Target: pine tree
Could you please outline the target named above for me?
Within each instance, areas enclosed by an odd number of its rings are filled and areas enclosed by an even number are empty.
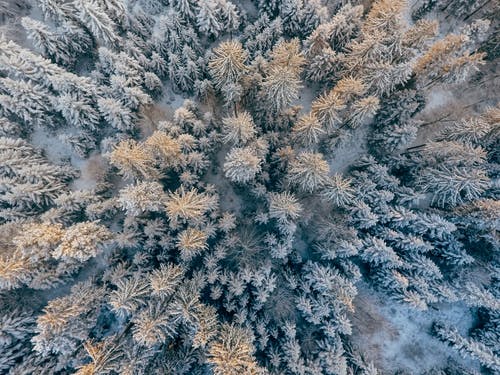
[[[441,340],[446,342],[463,354],[467,354],[478,359],[483,365],[495,371],[500,370],[500,358],[488,347],[481,343],[466,339],[460,335],[456,328],[450,327],[438,322],[435,322],[433,328],[435,333]]]
[[[205,193],[200,193],[195,189],[187,191],[181,185],[181,188],[174,192],[169,194],[166,204],[166,208],[169,219],[177,222],[180,218],[182,222],[198,222],[202,221],[204,214],[216,208],[213,199]]]
[[[31,340],[35,351],[46,357],[51,353],[56,354],[69,355],[73,355],[94,325],[99,311],[99,306],[104,293],[101,288],[97,288],[88,281],[86,282],[78,283],[73,286],[69,295],[53,299],[45,306],[42,314],[38,316],[35,331],[36,335]]]
[[[226,85],[233,83],[237,83],[240,79],[242,75],[247,69],[244,63],[247,58],[247,52],[243,49],[241,44],[237,41],[230,41],[226,42],[222,42],[218,47],[213,50],[213,54],[208,63],[208,67],[214,81],[215,87],[219,89]]]
[[[432,194],[432,201],[441,206],[449,205],[454,206],[461,203],[476,199],[482,195],[490,187],[490,181],[484,170],[461,167],[451,167],[443,165],[436,168],[428,168],[423,171],[417,181],[417,185],[424,191]]]
[[[183,261],[189,261],[197,255],[203,250],[207,249],[207,242],[208,236],[204,231],[193,228],[187,228],[187,229],[179,233],[177,240],[177,245],[180,251],[180,256]]]
[[[113,127],[119,130],[123,131],[134,130],[134,117],[132,113],[129,109],[125,107],[118,101],[112,98],[100,98],[98,101],[99,110],[106,121]]]
[[[28,81],[20,81],[9,78],[0,78],[0,114],[4,116],[13,116],[26,123],[30,126],[39,125],[48,125],[52,123],[52,118],[49,114],[52,108],[53,97],[45,88],[41,86]]]
[[[165,298],[170,296],[174,294],[177,289],[182,281],[184,274],[184,270],[180,266],[172,264],[163,264],[157,269],[152,271],[152,272],[149,276],[149,280],[153,295],[158,296]]]
[[[339,174],[335,174],[330,177],[321,191],[321,195],[326,201],[331,202],[339,207],[343,207],[347,206],[352,203],[355,197],[355,191],[352,187],[352,180],[348,178],[342,178]]]
[[[302,191],[311,193],[322,187],[327,182],[329,171],[329,165],[324,159],[322,154],[305,152],[302,152],[291,161],[288,170],[288,179],[291,184],[298,187]]]
[[[170,0],[170,5],[174,7],[185,19],[189,21],[193,21],[195,18],[198,11],[197,2],[198,1],[192,0]]]
[[[109,296],[109,303],[112,307],[112,311],[120,317],[124,318],[130,315],[146,304],[146,300],[150,293],[149,285],[143,274],[136,273],[129,277],[117,280],[116,285],[116,289],[111,292]]]
[[[321,123],[315,115],[311,112],[307,114],[300,117],[296,123],[292,128],[292,136],[297,142],[306,146],[312,146],[319,143],[322,138],[326,132],[323,127]]]
[[[164,195],[162,185],[156,182],[142,182],[136,185],[129,186],[120,190],[118,201],[121,207],[126,210],[128,215],[136,216],[148,212],[162,212],[164,205]]]
[[[146,151],[143,146],[132,140],[126,140],[119,143],[110,154],[109,157],[110,162],[119,169],[121,174],[126,178],[135,178],[139,177],[148,178],[158,178],[160,175],[159,171],[153,165],[151,156]]]
[[[324,125],[328,129],[334,129],[336,125],[340,124],[341,120],[341,113],[345,108],[345,102],[339,95],[335,89],[327,93],[320,96],[313,101],[311,105],[311,111]]]
[[[280,193],[270,193],[269,198],[269,216],[276,219],[281,222],[285,223],[291,220],[293,221],[298,219],[300,215],[303,210],[302,205],[298,201],[296,197],[292,193],[286,192]]]
[[[441,82],[454,83],[463,81],[472,71],[476,70],[479,65],[483,64],[484,53],[479,53],[469,54],[466,50],[466,44],[469,39],[465,34],[457,35],[451,34],[440,40],[435,42],[425,54],[417,60],[414,71],[418,78],[421,86],[428,86],[437,82]]]
[[[75,224],[66,229],[59,245],[52,254],[54,258],[71,259],[75,259],[83,262],[95,256],[101,251],[103,246],[112,238],[111,232],[97,222],[83,222],[81,223]]]
[[[197,24],[199,32],[205,34],[209,36],[218,37],[223,30],[224,30],[224,26],[220,17],[220,9],[218,9],[218,3],[214,1],[210,0],[201,0],[198,4]]]
[[[208,354],[208,362],[213,365],[214,374],[221,375],[254,374],[258,374],[258,367],[253,356],[254,349],[248,337],[248,333],[242,329],[233,324],[231,325],[226,323],[221,326],[219,334],[219,338],[215,340],[209,347]]]
[[[145,142],[146,152],[151,155],[151,157],[159,161],[162,168],[170,168],[177,167],[181,162],[181,148],[179,142],[162,131],[159,130],[154,132],[151,136],[147,138]]]
[[[350,125],[355,128],[373,119],[380,107],[378,98],[374,96],[368,96],[368,97],[361,99],[353,104],[350,109],[349,117],[348,121]]]
[[[224,169],[225,176],[233,182],[242,183],[247,183],[254,179],[261,170],[262,160],[257,154],[253,147],[246,147],[242,148],[234,147],[230,151],[226,156],[225,162],[223,167]]]
[[[223,124],[222,128],[223,138],[224,143],[231,143],[235,145],[244,145],[254,138],[257,132],[256,127],[251,116],[248,112],[240,112],[235,116],[223,118],[222,122]]]
[[[118,42],[119,38],[116,32],[116,24],[106,13],[99,3],[94,0],[75,0],[74,3],[75,8],[78,12],[78,18],[90,31],[98,41],[102,41],[107,45],[113,46]]]
[[[298,99],[301,82],[293,68],[288,67],[275,67],[271,68],[268,75],[264,79],[262,86],[262,94],[264,99],[271,104],[271,109],[276,113],[280,113],[294,101]]]
[[[21,22],[27,33],[29,39],[31,39],[35,46],[40,49],[45,56],[60,64],[67,65],[72,65],[76,62],[77,56],[86,53],[92,44],[91,38],[82,28],[70,21],[65,23],[60,27],[54,30],[50,30],[44,23],[34,20],[28,17],[22,17]]]

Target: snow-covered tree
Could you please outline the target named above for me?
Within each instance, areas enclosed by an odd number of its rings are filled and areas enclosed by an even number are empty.
[[[211,74],[216,88],[220,88],[231,83],[237,83],[246,70],[245,61],[247,58],[247,53],[238,41],[230,41],[226,42],[222,42],[218,47],[213,50],[213,56],[211,56],[208,64],[209,70]]]
[[[287,178],[292,185],[296,186],[301,190],[310,193],[319,189],[327,182],[330,169],[322,154],[306,152],[302,152],[295,157],[290,163],[288,170],[288,174]]]
[[[225,176],[233,182],[242,183],[247,183],[253,180],[261,170],[262,166],[262,160],[256,152],[253,147],[242,147],[244,148],[234,147],[229,152],[226,157],[224,165],[224,170]]]
[[[101,41],[110,46],[114,45],[118,42],[119,38],[116,31],[116,24],[108,15],[101,5],[101,3],[95,0],[74,0],[74,6],[78,13],[78,17],[82,24],[86,26],[95,38],[99,41]]]
[[[244,145],[255,137],[257,130],[255,125],[251,116],[248,112],[242,112],[237,115],[232,117],[227,117],[223,119],[223,125],[222,129],[223,137],[223,141],[226,143],[231,143],[237,145]]]

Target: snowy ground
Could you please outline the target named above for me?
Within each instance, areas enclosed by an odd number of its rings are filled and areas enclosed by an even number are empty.
[[[385,374],[393,374],[399,370],[403,370],[410,374],[418,375],[430,370],[442,368],[450,365],[457,364],[471,370],[479,371],[479,363],[466,357],[462,357],[454,350],[431,335],[432,323],[437,320],[445,321],[458,328],[461,333],[465,335],[474,322],[474,318],[468,307],[460,303],[448,304],[438,304],[426,311],[419,311],[409,308],[390,299],[386,296],[374,291],[362,281],[358,285],[359,293],[355,300],[355,311],[351,317],[353,328],[353,333],[351,337],[353,344],[359,348],[367,360],[372,362]]]

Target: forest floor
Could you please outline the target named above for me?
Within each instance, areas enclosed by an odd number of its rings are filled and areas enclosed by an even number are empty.
[[[425,311],[419,311],[407,307],[374,290],[363,281],[357,284],[358,294],[354,301],[355,311],[351,316],[353,331],[351,338],[354,347],[359,348],[368,362],[373,362],[382,373],[393,374],[399,371],[405,371],[410,374],[421,374],[434,368],[442,368],[448,365],[455,367],[462,366],[470,370],[479,371],[479,366],[477,362],[460,356],[457,352],[440,341],[431,332],[432,323],[437,320],[445,321],[456,327],[464,335],[474,323],[474,317],[469,308],[461,303],[447,304],[436,304]]]

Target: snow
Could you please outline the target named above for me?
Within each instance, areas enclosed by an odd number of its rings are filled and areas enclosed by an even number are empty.
[[[454,100],[453,94],[448,90],[439,87],[430,91],[426,98],[426,106],[423,112],[427,112],[435,109],[440,107],[444,107],[448,103]]]
[[[31,134],[30,142],[34,147],[43,149],[45,154],[49,161],[58,164],[62,161],[71,159],[73,153],[70,145],[64,142],[58,141],[60,140],[55,141],[58,135],[50,133],[46,128],[36,127]]]
[[[351,338],[354,345],[360,349],[368,361],[372,361],[383,373],[394,373],[399,370],[407,371],[412,374],[420,374],[428,370],[443,368],[452,363],[460,365],[468,369],[479,371],[479,363],[467,357],[462,357],[453,349],[433,336],[431,331],[433,322],[437,320],[444,321],[457,328],[462,335],[466,335],[468,331],[474,323],[474,316],[468,307],[461,303],[447,304],[437,304],[426,311],[418,311],[400,304],[373,290],[365,282],[360,282],[358,286],[359,293],[354,302],[356,311],[351,316],[353,331]]]
[[[341,141],[341,143],[331,154],[325,153],[325,157],[326,157],[330,167],[330,174],[339,173],[344,173],[353,162],[357,160],[359,157],[367,152],[367,139],[369,128],[368,126],[360,126],[347,135],[348,138]]]

